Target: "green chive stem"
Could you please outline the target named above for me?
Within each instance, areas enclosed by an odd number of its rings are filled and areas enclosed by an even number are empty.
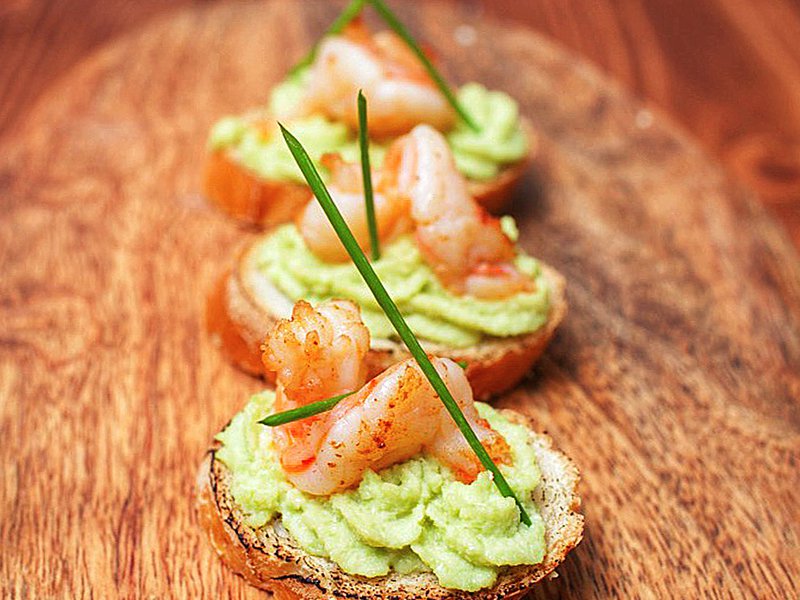
[[[274,427],[313,416],[330,410],[336,406],[340,401],[354,393],[352,391],[326,399],[314,402],[292,409],[270,415],[258,422],[269,427]]]
[[[527,525],[531,524],[530,518],[504,477],[483,446],[414,334],[410,329],[356,241],[346,222],[339,211],[308,154],[298,140],[279,123],[284,138],[295,160],[333,227],[374,296],[425,375],[482,464],[492,474],[494,483],[503,496],[513,498],[520,512],[521,520]]]
[[[325,31],[320,40],[326,36],[339,33],[355,18],[360,14],[367,0],[351,0],[351,1],[329,27]],[[289,70],[289,76],[293,76],[298,72],[312,63],[316,57],[320,42],[321,41],[317,41],[309,52],[297,63]]]
[[[447,100],[465,123],[475,132],[480,132],[481,128],[472,118],[461,105],[442,76],[430,61],[406,28],[398,18],[382,0],[368,0],[391,29],[401,38],[417,57]]]
[[[374,204],[374,199],[371,176],[369,153],[369,148],[366,99],[360,89],[358,95],[359,141],[365,202],[367,221],[370,238],[371,252],[373,261],[377,261],[380,257],[380,249],[377,224],[376,220]]]

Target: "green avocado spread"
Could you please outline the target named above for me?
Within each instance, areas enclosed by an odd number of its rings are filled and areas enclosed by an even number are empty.
[[[283,115],[289,115],[296,104],[302,99],[308,75],[307,70],[288,78],[272,90],[268,106],[263,110],[239,117],[231,116],[223,118],[212,127],[208,143],[212,150],[224,150],[242,165],[265,179],[305,182],[276,127],[263,127],[258,124],[281,118],[309,152],[313,159],[317,159],[325,153],[338,152],[348,161],[357,161],[359,156],[356,133],[343,123],[332,121],[320,114],[288,119]],[[458,92],[458,99],[469,113],[481,126],[480,132],[475,132],[461,121],[445,135],[453,151],[458,168],[469,179],[483,181],[493,179],[503,166],[518,161],[528,153],[528,140],[520,124],[517,104],[509,95],[496,91],[490,91],[475,82],[462,87]],[[382,162],[387,145],[371,140],[370,145],[371,164],[378,168]]]
[[[549,288],[537,260],[519,251],[515,266],[535,280],[535,290],[499,300],[480,299],[466,295],[456,295],[444,288],[432,270],[425,262],[412,236],[404,236],[382,248],[381,258],[371,264],[413,331],[421,339],[455,348],[474,346],[485,336],[509,337],[535,331],[545,323],[549,310]],[[363,320],[374,339],[394,339],[395,331],[352,262],[334,264],[323,262],[308,249],[296,226],[289,224],[278,228],[258,242],[255,248],[257,270],[293,302],[304,299],[314,304],[330,298],[350,299],[360,305]],[[513,240],[516,232],[512,217],[504,217],[501,223]]]
[[[486,404],[476,403],[480,414],[504,437],[511,449],[513,464],[500,467],[514,492],[523,502],[533,524],[528,527],[521,523],[515,501],[500,494],[485,471],[470,485],[457,482],[449,470],[431,457],[421,455],[376,473],[368,470],[358,487],[329,496],[315,497],[303,493],[286,480],[278,461],[269,428],[257,422],[272,412],[274,392],[258,393],[216,438],[222,445],[215,455],[231,472],[230,491],[246,516],[246,524],[257,529],[280,515],[284,527],[307,553],[333,560],[347,573],[369,577],[432,570],[443,587],[474,591],[493,585],[502,566],[541,563],[545,550],[544,523],[531,497],[541,478],[530,434],[526,428],[511,422]]]

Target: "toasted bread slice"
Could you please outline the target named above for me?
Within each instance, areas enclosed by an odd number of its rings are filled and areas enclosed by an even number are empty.
[[[293,304],[256,268],[257,256],[252,245],[241,255],[235,267],[221,278],[208,298],[206,318],[208,330],[216,339],[225,355],[237,366],[249,373],[262,376],[271,382],[274,374],[266,370],[261,361],[261,344],[277,319],[289,317]],[[462,348],[449,348],[440,344],[424,343],[425,351],[467,363],[466,372],[476,399],[483,400],[514,387],[540,356],[566,313],[565,282],[562,276],[550,267],[543,265],[543,272],[550,288],[550,308],[547,321],[537,330],[528,334],[504,338],[487,336],[476,347]],[[376,375],[391,365],[410,356],[403,343],[382,339],[373,339],[367,359],[370,377]]]
[[[210,152],[205,166],[204,187],[206,196],[223,211],[244,222],[268,228],[290,221],[312,196],[307,186],[295,182],[264,179],[238,162],[223,149]],[[477,201],[493,214],[501,214],[510,201],[514,190],[530,163],[537,143],[531,124],[523,118],[521,124],[529,141],[529,152],[527,156],[503,168],[495,179],[488,181],[468,181],[470,192]]]
[[[210,536],[213,546],[227,565],[254,586],[272,591],[278,600],[346,598],[369,600],[380,598],[409,599],[415,598],[444,599],[469,598],[487,600],[516,598],[524,594],[528,588],[553,572],[571,550],[581,541],[583,533],[583,517],[577,512],[581,503],[577,491],[579,471],[566,455],[553,448],[552,440],[544,434],[534,434],[534,445],[543,480],[534,494],[534,500],[542,515],[545,525],[546,552],[541,564],[506,567],[493,587],[471,593],[443,588],[432,573],[396,574],[373,578],[349,575],[328,559],[312,556],[303,551],[283,527],[279,516],[256,530],[244,524],[242,513],[229,491],[230,475],[225,465],[214,459],[217,446],[211,448],[199,469],[196,485],[199,520]],[[513,421],[533,428],[530,420],[515,411],[503,410],[503,414]]]

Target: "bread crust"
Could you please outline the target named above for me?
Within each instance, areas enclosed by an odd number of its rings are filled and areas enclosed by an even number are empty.
[[[215,549],[228,567],[258,588],[272,591],[278,600],[347,598],[356,600],[429,598],[435,600],[471,599],[476,600],[496,600],[520,597],[534,584],[551,574],[573,548],[581,541],[583,533],[583,516],[578,513],[581,503],[577,488],[580,477],[577,468],[566,455],[553,448],[552,440],[546,434],[534,433],[533,437],[543,481],[534,493],[534,499],[541,512],[545,524],[546,552],[543,561],[536,565],[522,565],[503,568],[494,587],[471,593],[443,588],[431,572],[406,575],[391,574],[383,577],[369,578],[345,574],[333,561],[309,555],[301,549],[283,527],[278,517],[257,530],[244,524],[242,513],[230,494],[228,469],[215,458],[217,443],[208,452],[199,469],[196,482],[196,499],[199,521],[208,534]],[[533,423],[520,413],[504,409],[503,414],[513,421],[533,429]]]
[[[234,160],[225,151],[212,151],[207,158],[204,174],[204,190],[207,197],[223,211],[235,218],[246,223],[266,228],[290,221],[312,196],[308,187],[294,182],[270,180],[261,178],[251,171]]]
[[[204,191],[208,198],[223,211],[243,222],[265,228],[269,228],[290,221],[312,196],[307,186],[295,182],[264,179],[239,163],[225,151],[217,150],[209,153],[204,170]],[[523,118],[520,124],[529,140],[529,152],[524,158],[503,168],[496,178],[485,182],[468,180],[469,189],[474,198],[491,213],[500,215],[510,202],[514,190],[529,166],[536,147],[536,138],[529,121]]]
[[[251,247],[242,253],[234,269],[224,274],[211,291],[207,301],[206,322],[207,329],[226,357],[244,371],[274,382],[274,374],[265,369],[261,360],[261,345],[265,336],[279,318],[288,317],[292,304],[287,300],[267,303],[260,298],[268,287],[271,295],[276,297],[281,294],[264,280],[255,284],[251,275],[255,270]],[[453,349],[437,344],[425,345],[428,351],[439,356],[444,356],[467,363],[466,372],[476,399],[483,400],[513,388],[525,375],[541,355],[567,312],[564,278],[551,267],[543,265],[543,272],[550,286],[550,309],[547,321],[536,332],[505,338],[485,338],[476,347]],[[400,342],[374,339],[366,359],[370,376],[375,376],[393,364],[411,356]]]

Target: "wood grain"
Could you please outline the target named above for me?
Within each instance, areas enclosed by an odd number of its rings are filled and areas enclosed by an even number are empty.
[[[217,116],[255,105],[333,15],[328,5],[277,2],[189,8],[160,19],[95,54],[53,87],[23,123],[0,143],[0,453],[3,465],[0,477],[0,592],[3,597],[264,597],[222,568],[196,525],[190,495],[194,470],[210,438],[260,385],[226,365],[201,329],[204,295],[246,235],[205,204],[198,191],[206,129]],[[572,309],[557,339],[525,387],[503,402],[533,414],[582,468],[587,538],[560,570],[561,577],[536,589],[534,598],[797,597],[800,572],[797,490],[800,477],[800,272],[793,249],[760,207],[679,131],[572,55],[524,29],[472,22],[470,10],[425,3],[403,14],[442,54],[452,78],[480,80],[513,93],[542,135],[542,151],[516,206],[525,246],[567,275]],[[465,50],[452,41],[459,23],[478,27],[477,40]]]

